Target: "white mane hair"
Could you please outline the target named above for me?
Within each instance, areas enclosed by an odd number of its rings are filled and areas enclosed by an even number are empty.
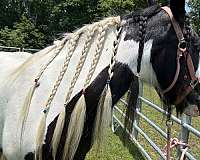
[[[7,83],[9,95],[10,95],[8,103],[3,106],[3,110],[6,110],[6,114],[12,113],[13,116],[5,120],[5,124],[3,138],[4,141],[3,146],[7,158],[14,159],[22,159],[25,153],[35,151],[40,154],[41,145],[44,143],[44,136],[47,130],[47,127],[57,115],[63,111],[64,103],[69,102],[73,96],[89,85],[105,67],[109,66],[113,50],[113,43],[116,38],[116,28],[121,22],[119,17],[110,17],[98,22],[85,26],[71,34],[67,34],[62,40],[55,41],[53,45],[42,50],[29,57],[20,65],[15,68],[8,77],[9,81]],[[66,139],[66,142],[70,141],[74,147],[67,146],[65,145],[66,150],[62,157],[72,159],[77,148],[83,129],[84,123],[79,123],[79,119],[72,117],[74,118],[70,121],[68,133],[72,133],[73,135],[70,139]],[[85,112],[79,107],[73,111],[81,113],[72,113],[80,118],[84,122]],[[37,116],[39,116],[44,114],[44,110],[48,110],[48,116],[45,114],[40,121]],[[97,118],[100,126],[103,130],[102,122],[103,118]],[[76,69],[80,62],[83,63],[80,70]],[[40,83],[39,87],[35,86],[34,80],[36,80]],[[9,152],[14,149],[16,153],[15,156]],[[74,73],[78,72],[81,76],[74,77]],[[80,57],[85,58],[84,63],[80,61]],[[53,144],[58,145],[59,138]],[[73,127],[74,125],[79,126],[77,130]],[[12,126],[12,133],[8,126]],[[60,137],[59,133],[54,137]],[[91,71],[92,64],[95,64]],[[107,112],[106,118],[110,115]],[[63,117],[60,125],[62,125]],[[63,128],[61,126],[57,128]],[[12,94],[17,92],[17,94]]]

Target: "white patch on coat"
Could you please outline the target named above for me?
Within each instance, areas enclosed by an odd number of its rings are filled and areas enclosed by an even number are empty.
[[[127,64],[132,71],[136,76],[137,73],[137,61],[139,45],[139,42],[137,42],[133,40],[128,40],[124,41],[125,35],[126,37],[126,33],[125,30],[122,34],[121,39],[119,44],[117,53],[116,60],[124,64]]]
[[[0,147],[2,147],[3,131],[4,124],[5,118],[5,108],[8,102],[8,91],[6,88],[4,91],[4,86],[2,85],[6,83],[5,78],[14,71],[14,69],[21,65],[24,62],[30,57],[32,56],[32,54],[25,52],[0,52],[0,69],[1,73],[0,80],[0,90],[2,91],[0,95],[0,108],[1,112],[0,117]],[[11,114],[10,116],[12,116]],[[11,130],[10,132],[12,132]]]
[[[41,66],[45,64],[49,59],[52,54],[50,53],[39,59],[33,64],[26,69],[17,80],[14,86],[5,89],[9,92],[8,103],[3,106],[0,106],[1,111],[5,109],[5,119],[3,137],[3,147],[6,157],[10,160],[23,159],[25,155],[29,152],[34,152],[35,148],[35,142],[37,130],[41,114],[54,84],[61,70],[63,63],[65,57],[68,51],[68,42],[64,48],[58,56],[48,67],[45,71],[40,80],[40,85],[35,91],[32,100],[29,112],[25,126],[23,141],[21,148],[20,147],[19,137],[20,135],[17,131],[18,121],[20,110],[23,105],[24,100],[27,93],[29,89],[33,84],[35,77],[40,70]],[[86,37],[83,33],[78,43],[77,47],[72,57],[67,70],[64,77],[52,102],[51,107],[49,113],[47,117],[47,122],[46,126],[48,126],[54,119],[63,109],[65,96],[67,94],[70,84],[75,72],[77,64],[78,64],[83,47]],[[96,69],[92,79],[93,80],[104,68],[108,66],[110,62],[113,42],[115,34],[114,34],[112,26],[108,31],[106,40],[103,51]],[[82,90],[87,76],[88,71],[92,62],[93,58],[96,48],[96,37],[92,44],[91,50],[89,52],[82,70],[75,86],[71,98],[76,94],[81,90]],[[0,90],[0,96],[5,96],[3,92],[6,90]]]
[[[32,56],[32,54],[25,52],[0,52],[0,69],[1,71],[0,82],[7,76],[12,72],[12,70],[20,65],[26,60],[30,57]]]
[[[139,75],[138,75],[137,71],[137,63],[139,46],[139,42],[137,42],[133,40],[126,40],[125,42],[124,38],[126,34],[126,32],[123,32],[122,35],[117,54],[116,59],[120,62],[128,65],[132,72],[136,75],[140,76],[138,77],[140,78],[148,83],[152,85],[156,85],[157,87],[157,81],[156,76],[151,63],[150,60],[151,56],[151,52],[153,41],[154,40],[148,40],[144,45],[143,53],[141,61],[141,69]]]
[[[150,61],[151,59],[151,52],[153,41],[154,40],[148,40],[144,45],[143,54],[141,62],[141,69],[139,74],[140,78],[146,82],[150,85],[157,86],[158,88],[158,84],[157,80],[156,75],[153,69],[152,64]]]
[[[25,155],[29,152],[34,152],[35,148],[35,142],[37,130],[39,123],[40,117],[53,86],[61,70],[64,59],[68,51],[68,42],[64,48],[58,56],[48,67],[45,71],[40,80],[40,85],[35,91],[31,104],[25,127],[24,135],[23,139],[22,148],[20,148],[19,137],[17,134],[18,129],[17,129],[20,110],[23,105],[24,100],[27,93],[29,89],[33,84],[35,77],[40,70],[41,66],[45,64],[53,54],[51,53],[43,56],[21,73],[21,76],[18,78],[13,87],[10,86],[4,90],[0,90],[0,97],[8,99],[8,103],[3,104],[5,105],[0,104],[0,108],[1,112],[5,113],[3,137],[3,149],[8,160],[23,159]],[[86,36],[82,35],[80,40],[74,53],[72,57],[67,71],[59,87],[51,106],[47,119],[47,127],[54,119],[63,109],[64,100],[67,93],[77,65],[79,61],[80,55],[83,48],[84,42]],[[137,68],[137,59],[138,55],[139,43],[132,40],[123,41],[126,32],[124,32],[121,39],[116,57],[117,61],[128,65],[133,73],[136,74]],[[92,80],[106,67],[109,65],[112,53],[112,49],[114,37],[113,28],[110,28],[109,32],[108,32],[104,48],[98,64],[94,74]],[[96,41],[93,41],[92,46],[82,70],[75,86],[71,97],[78,93],[83,88],[87,75],[89,69],[96,49],[95,45]],[[153,72],[150,62],[150,57],[152,44],[153,40],[150,40],[144,44],[144,51],[142,59],[142,65],[140,75],[144,80],[149,81],[148,74]],[[5,95],[5,91],[9,93]],[[11,67],[13,65],[10,63]]]

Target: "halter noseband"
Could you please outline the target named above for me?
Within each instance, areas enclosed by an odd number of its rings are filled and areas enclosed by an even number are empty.
[[[180,70],[180,59],[183,55],[185,59],[187,66],[189,72],[190,84],[186,84],[180,89],[185,89],[183,90],[185,91],[178,95],[175,101],[175,103],[176,105],[180,103],[194,88],[199,82],[199,77],[198,79],[195,75],[195,71],[193,63],[191,56],[186,47],[186,42],[182,31],[180,26],[174,18],[170,8],[168,7],[162,7],[162,8],[168,15],[169,16],[172,23],[173,27],[175,31],[179,42],[178,46],[177,55],[177,67],[175,76],[172,82],[169,87],[168,87],[164,90],[161,91],[162,96],[163,95],[169,92],[174,86],[178,79],[179,74]]]

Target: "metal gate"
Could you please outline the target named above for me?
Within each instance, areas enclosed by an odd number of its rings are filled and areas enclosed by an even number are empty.
[[[0,46],[0,51],[14,52],[27,52],[34,53],[40,51],[40,49],[30,49],[24,48],[14,47]]]
[[[152,102],[148,98],[144,97],[144,86],[143,82],[140,82],[139,96],[137,104],[135,116],[133,126],[133,133],[128,133],[131,138],[131,140],[138,148],[146,159],[150,160],[153,159],[166,159],[165,153],[164,155],[163,151],[163,147],[166,142],[167,135],[165,129],[165,119],[160,126],[156,123],[158,119],[154,119],[154,121],[150,118],[144,113],[142,111],[145,106],[151,108],[152,112],[155,112],[152,117],[157,117],[157,114],[161,114],[161,116],[166,116],[167,112],[157,105]],[[196,160],[200,159],[200,145],[200,120],[198,117],[195,121],[199,122],[197,125],[198,129],[194,128],[191,124],[192,120],[189,116],[183,115],[180,119],[173,115],[172,118],[175,128],[179,128],[179,130],[173,129],[175,134],[178,131],[177,138],[183,142],[189,143],[190,148],[185,155],[185,159]],[[127,103],[125,99],[120,99],[121,106],[119,103],[114,107],[112,121],[112,129],[114,133],[119,127],[125,128],[122,121],[122,117],[125,117],[125,113],[123,111],[123,107],[127,107]],[[173,154],[174,159],[179,159],[184,149],[184,146],[179,146],[173,150],[175,150]],[[151,136],[145,131],[150,128],[154,129],[152,130],[153,134],[155,132],[156,136]],[[155,153],[153,157],[150,153],[152,152],[147,149],[150,145]],[[141,121],[145,122],[148,126],[141,128]],[[159,139],[159,146],[154,139]],[[142,137],[142,144],[139,137]],[[188,137],[192,136],[192,140]]]

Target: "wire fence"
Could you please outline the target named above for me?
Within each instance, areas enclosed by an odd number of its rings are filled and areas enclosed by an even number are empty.
[[[155,104],[150,100],[144,97],[143,94],[143,82],[140,82],[139,91],[139,96],[135,112],[133,127],[133,132],[129,134],[127,130],[127,132],[131,138],[131,140],[138,148],[146,159],[151,160],[153,159],[145,148],[140,142],[138,139],[138,136],[141,135],[145,140],[154,150],[160,159],[166,159],[166,156],[164,152],[163,153],[163,148],[160,148],[145,131],[145,130],[140,127],[140,124],[142,118],[149,126],[153,127],[155,131],[159,133],[160,137],[161,138],[166,141],[167,137],[166,131],[165,131],[159,127],[156,123],[149,118],[142,112],[141,112],[143,104],[145,104],[150,107],[156,110],[157,112],[162,114],[166,116],[167,114],[168,113],[159,106]],[[180,133],[179,134],[179,140],[183,142],[188,143],[189,141],[189,134],[192,133],[199,141],[200,139],[200,131],[191,125],[192,121],[191,117],[184,115],[180,118],[180,119],[173,115],[172,114],[172,119],[174,123],[180,125],[181,129]],[[112,129],[114,133],[117,130],[119,126],[123,128],[124,128],[123,121],[123,120],[119,118],[120,117],[116,115],[121,115],[121,117],[125,117],[124,109],[120,107],[118,105],[114,106],[112,121]],[[12,47],[0,46],[0,51],[13,52],[27,52],[34,53],[40,50],[41,49],[31,49]],[[187,151],[184,159],[194,160],[198,160],[199,159],[195,157],[192,152]],[[179,160],[184,150],[184,146],[178,146],[177,149],[176,153],[177,157]],[[122,103],[124,108],[128,105],[127,104],[126,100],[122,99],[120,99],[121,104]]]
[[[0,46],[0,51],[9,52],[25,52],[34,53],[39,51],[41,49],[30,49],[24,48],[14,47]]]
[[[159,106],[155,104],[148,99],[143,96],[143,82],[140,82],[139,96],[135,112],[133,127],[133,132],[129,134],[127,130],[126,132],[130,135],[131,140],[138,148],[146,159],[150,160],[154,159],[156,159],[151,157],[150,152],[148,152],[146,148],[140,142],[138,139],[138,135],[142,136],[145,141],[146,144],[151,146],[159,158],[160,159],[166,159],[166,155],[163,151],[163,147],[159,147],[153,139],[155,139],[155,137],[150,137],[148,133],[146,133],[147,128],[141,128],[140,126],[141,120],[145,121],[148,125],[154,129],[154,132],[158,132],[157,133],[160,137],[159,136],[160,141],[162,141],[166,142],[167,136],[165,129],[164,130],[158,125],[157,125],[155,121],[153,121],[149,118],[141,111],[144,104],[149,107],[150,107],[155,110],[158,114],[160,113],[164,115],[165,116],[167,116],[167,112],[164,110]],[[178,139],[182,142],[189,143],[189,135],[192,134],[195,136],[196,141],[200,141],[200,131],[196,128],[195,128],[191,125],[192,121],[191,117],[184,115],[181,116],[180,119],[173,115],[172,116],[172,121],[181,128],[179,133]],[[125,128],[124,127],[122,118],[118,118],[121,116],[121,117],[125,117],[125,115],[123,107],[127,107],[127,103],[126,100],[122,99],[121,98],[120,103],[124,105],[123,106],[119,106],[118,104],[114,107],[112,121],[112,129],[114,133],[119,127]],[[194,155],[192,152],[192,147],[194,146],[190,146],[191,148],[191,152],[190,150],[185,153],[184,159],[194,160],[198,160],[200,155],[198,153]],[[182,152],[185,152],[185,147],[180,145],[176,148],[176,158],[171,158],[174,159],[180,159]],[[199,152],[198,148],[195,152]],[[199,156],[197,157],[194,156],[198,154]],[[165,123],[162,124],[165,125]],[[156,116],[158,115],[153,115]],[[197,142],[192,142],[195,143]]]

